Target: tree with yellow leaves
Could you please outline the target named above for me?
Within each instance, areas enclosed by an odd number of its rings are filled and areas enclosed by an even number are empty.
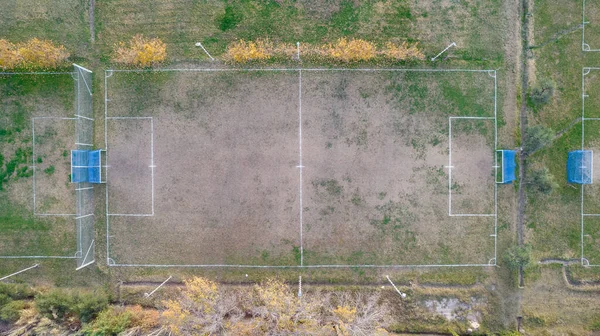
[[[46,68],[56,68],[66,61],[69,55],[64,46],[60,45],[55,45],[52,41],[33,38],[26,42],[14,44],[4,39],[0,39],[0,68],[4,69],[27,68],[25,69]]]
[[[191,279],[184,281],[185,287],[180,293],[180,297],[176,300],[168,300],[164,302],[165,310],[162,314],[162,318],[171,332],[176,335],[189,335],[222,334],[227,326],[232,323],[241,318],[241,311],[237,308],[235,299],[219,289],[217,283],[200,277],[195,277]]]
[[[273,55],[273,45],[268,39],[260,39],[255,42],[242,40],[231,43],[228,47],[226,57],[229,60],[239,63],[246,63],[250,61],[260,61],[270,59]]]
[[[330,44],[324,48],[327,56],[339,61],[348,62],[367,61],[372,59],[376,56],[377,52],[375,45],[367,41],[360,39],[347,40],[346,38],[341,38],[335,44]]]
[[[166,44],[157,38],[145,38],[143,35],[137,34],[127,43],[121,42],[115,45],[113,61],[128,65],[147,67],[155,65],[164,61],[167,55]]]

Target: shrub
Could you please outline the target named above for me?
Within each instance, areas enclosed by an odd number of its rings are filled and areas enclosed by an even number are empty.
[[[67,292],[60,290],[51,290],[51,291],[37,295],[35,299],[35,303],[38,310],[41,315],[50,319],[62,321],[66,319],[71,312],[72,314],[75,304],[75,299],[73,295]]]
[[[18,53],[26,67],[41,68],[52,68],[56,67],[61,63],[65,61],[69,56],[64,47],[60,45],[58,46],[54,45],[50,40],[41,40],[34,38],[26,42],[27,43],[18,44]]]
[[[376,48],[372,43],[359,39],[353,39],[349,41],[345,38],[341,38],[334,44],[330,44],[325,47],[326,55],[334,59],[345,62],[367,61],[370,60],[376,56]]]
[[[544,168],[537,170],[532,171],[528,179],[528,184],[529,184],[538,191],[546,195],[551,193],[555,189],[559,187],[558,183],[555,181],[554,176],[550,173],[548,169],[544,167]]]
[[[18,300],[16,301],[11,301],[1,306],[0,311],[0,320],[10,323],[16,322],[20,317],[21,312],[29,306],[25,301]]]
[[[76,312],[78,316],[80,321],[84,322],[88,322],[93,319],[96,315],[107,307],[108,303],[108,299],[106,295],[93,292],[80,294],[76,296]]]
[[[526,132],[526,136],[524,144],[524,150],[529,154],[530,154],[542,148],[546,145],[551,142],[554,136],[554,132],[550,129],[540,125],[535,125],[537,126],[527,127]]]
[[[141,306],[137,305],[132,307],[110,307],[99,313],[97,318],[83,329],[83,333],[94,335],[116,335],[124,331],[129,328],[138,328],[142,331],[146,332],[158,326],[159,313],[154,310],[144,310]]]
[[[84,333],[92,335],[116,335],[124,331],[131,326],[131,314],[122,308],[117,308],[111,307],[99,313],[97,318],[90,324],[86,326],[83,330]]]
[[[14,300],[20,300],[33,298],[35,294],[34,290],[26,284],[12,284],[0,283],[0,297],[4,295]]]
[[[158,326],[159,324],[159,312],[155,310],[143,309],[141,306],[137,305],[135,306],[126,308],[126,311],[130,313],[131,325],[133,327],[137,327],[143,330],[143,331],[147,331]]]
[[[536,106],[545,104],[549,102],[554,93],[556,84],[552,80],[546,79],[542,79],[531,89],[530,96],[530,100],[533,105]]]
[[[54,68],[60,66],[70,55],[62,45],[54,45],[52,41],[33,38],[26,42],[15,44],[5,40],[0,40],[0,68],[7,69],[13,69],[21,67],[26,68]]]
[[[504,261],[505,261],[509,268],[515,269],[521,267],[526,267],[530,264],[531,260],[531,246],[529,245],[520,246],[516,245],[513,245],[506,250],[503,256]]]
[[[254,42],[242,40],[234,42],[227,47],[227,52],[226,57],[230,60],[239,63],[246,63],[250,61],[257,61],[266,60],[272,57],[272,45],[270,41],[266,40],[258,40]]]
[[[407,42],[404,42],[400,45],[396,45],[390,42],[388,42],[382,52],[382,54],[389,58],[400,61],[412,59],[419,59],[421,60],[425,58],[424,54],[418,49],[417,44],[409,46]]]
[[[114,56],[113,60],[118,63],[129,65],[146,67],[152,66],[164,61],[167,55],[166,48],[166,44],[157,38],[149,39],[139,34],[133,37],[128,43],[121,42],[115,45]]]
[[[0,39],[0,68],[5,69],[13,69],[19,65],[22,61],[22,57],[18,53],[17,47],[12,43],[4,39]]]
[[[44,316],[50,319],[62,322],[67,320],[73,318],[85,323],[91,320],[101,311],[105,309],[108,304],[108,299],[104,294],[96,293],[76,293],[55,289],[48,292],[37,295],[35,301],[38,311]]]

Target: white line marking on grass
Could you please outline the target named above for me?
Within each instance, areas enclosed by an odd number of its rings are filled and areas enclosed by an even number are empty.
[[[77,114],[74,115],[77,116],[78,118],[87,119],[85,120],[95,121],[93,120],[95,119],[91,118]]]
[[[140,73],[147,72],[245,72],[268,71],[280,71],[284,72],[299,71],[299,70],[306,71],[316,72],[320,71],[324,72],[331,71],[345,71],[368,72],[383,72],[387,71],[408,72],[485,72],[496,71],[492,69],[443,69],[421,68],[406,69],[400,68],[248,68],[236,69],[214,68],[193,68],[181,69],[166,68],[162,69],[140,69],[136,70],[116,69],[107,70],[104,72],[111,72],[111,76],[113,72],[136,72]]]
[[[213,62],[215,60],[208,52],[201,43],[202,42],[198,42],[194,45],[197,46],[201,47],[201,48],[209,57]]]
[[[110,228],[109,213],[109,204],[108,200],[109,194],[108,171],[106,169],[106,176],[105,199],[105,207],[106,229],[106,257],[107,265],[110,265],[110,261],[111,259],[109,255],[110,247],[110,237],[109,232]],[[107,81],[108,77],[112,76],[113,72],[111,71],[109,76],[109,71],[105,71],[104,86],[104,114],[105,118],[104,125],[105,145],[106,157],[106,164],[108,167],[108,139],[107,135],[108,133],[107,129],[108,119],[108,92]]]
[[[325,265],[292,265],[286,266],[264,265],[245,265],[241,264],[237,265],[227,264],[184,264],[180,265],[168,264],[116,264],[113,259],[110,259],[108,266],[117,267],[145,267],[168,268],[214,268],[218,267],[227,268],[251,268],[278,269],[329,268],[417,268],[462,267],[493,267],[496,265],[484,264],[451,264],[441,265],[437,264],[429,265],[374,265],[370,264],[358,265],[341,265],[337,264]]]
[[[76,216],[78,215],[74,213],[70,214],[57,214],[41,213],[36,213],[33,215],[40,216]]]
[[[141,217],[147,217],[154,216],[154,214],[122,214],[112,213],[108,213],[107,216],[124,216]]]
[[[0,72],[0,75],[71,75],[76,74],[75,72]]]
[[[39,265],[40,264],[36,264],[32,266],[21,270],[17,272],[10,274],[1,278],[0,277],[0,281],[2,281],[11,277],[27,271],[38,267]]]
[[[386,275],[387,280],[388,280],[395,290],[401,297],[402,298],[406,298],[407,294],[404,293],[400,291],[392,281],[388,275]]]
[[[85,261],[87,258],[89,254],[92,249],[92,248],[95,244],[95,240],[92,240],[88,249],[83,259],[82,258],[82,262],[84,262],[84,264],[77,268],[75,269],[78,270],[79,270],[85,267],[94,262],[94,259],[93,261],[89,263],[85,263]]]
[[[93,144],[82,143],[76,142],[75,143],[76,145],[89,146],[93,147]]]
[[[170,276],[158,286],[152,291],[149,293],[144,293],[144,296],[147,298],[154,294],[154,293],[162,287],[171,279],[172,279],[172,276]]]
[[[108,117],[105,119],[114,119],[118,120],[125,119],[151,119],[154,117]]]
[[[88,91],[90,96],[92,96],[92,92],[90,87],[85,79],[85,78],[82,74],[81,77],[82,78],[85,85]],[[78,67],[78,70],[81,71],[80,67]]]
[[[299,137],[299,165],[298,163],[299,171],[299,204],[300,208],[299,210],[300,232],[300,266],[303,266],[303,176],[302,145],[302,70],[297,71],[299,75],[298,104],[298,115],[299,127],[298,131]]]
[[[75,259],[78,257],[72,256],[0,256],[0,259]]]
[[[154,168],[156,167],[154,163],[154,125],[153,118],[150,119],[151,123],[151,166],[150,164],[151,172],[151,181],[152,201],[151,199],[152,205],[152,215],[154,215],[154,191],[155,187],[154,178]]]
[[[457,43],[453,42],[449,45],[443,50],[434,57],[432,58],[431,59],[432,63],[434,61],[441,55],[446,51],[452,47],[457,45],[455,44]]]
[[[32,117],[32,119],[51,119],[68,120],[76,120],[79,118],[62,117]]]
[[[93,187],[84,187],[82,188],[77,188],[74,190],[78,191],[85,190],[93,189]]]
[[[86,218],[92,216],[94,216],[94,214],[86,214],[88,215],[84,215],[76,217],[75,219],[79,219]]]
[[[35,118],[32,118],[32,158],[33,172],[32,176],[33,184],[33,212],[35,215],[36,209],[36,176],[35,151]],[[71,168],[71,172],[72,174],[72,170]]]

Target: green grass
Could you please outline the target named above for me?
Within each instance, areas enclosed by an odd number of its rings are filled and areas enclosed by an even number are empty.
[[[359,38],[371,41],[381,46],[387,42],[418,42],[428,55],[433,56],[446,46],[452,31],[462,30],[461,47],[452,52],[457,58],[484,64],[497,64],[502,61],[501,32],[504,28],[501,18],[501,2],[480,0],[468,3],[458,2],[448,7],[434,6],[402,0],[390,2],[372,0],[360,2],[334,0],[327,3],[265,0],[261,1],[236,0],[230,1],[206,1],[185,0],[176,2],[165,0],[154,1],[150,4],[134,2],[130,0],[109,0],[96,3],[97,38],[101,60],[108,60],[115,43],[128,40],[134,35],[140,33],[148,36],[161,38],[166,43],[171,60],[209,60],[201,49],[193,45],[200,40],[212,55],[218,57],[224,53],[228,44],[239,39],[252,40],[269,37],[273,42],[320,44],[331,43],[340,38]]]
[[[25,41],[33,37],[53,40],[55,43],[63,44],[73,56],[86,58],[90,56],[89,39],[90,35],[87,17],[88,1],[72,0],[26,0],[17,2],[4,2],[0,9],[0,37],[15,42]]]

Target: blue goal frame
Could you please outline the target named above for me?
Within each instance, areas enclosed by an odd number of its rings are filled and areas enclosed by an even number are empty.
[[[102,172],[101,155],[102,150],[71,150],[71,182],[74,183],[95,183],[93,184],[105,183],[101,177]]]

